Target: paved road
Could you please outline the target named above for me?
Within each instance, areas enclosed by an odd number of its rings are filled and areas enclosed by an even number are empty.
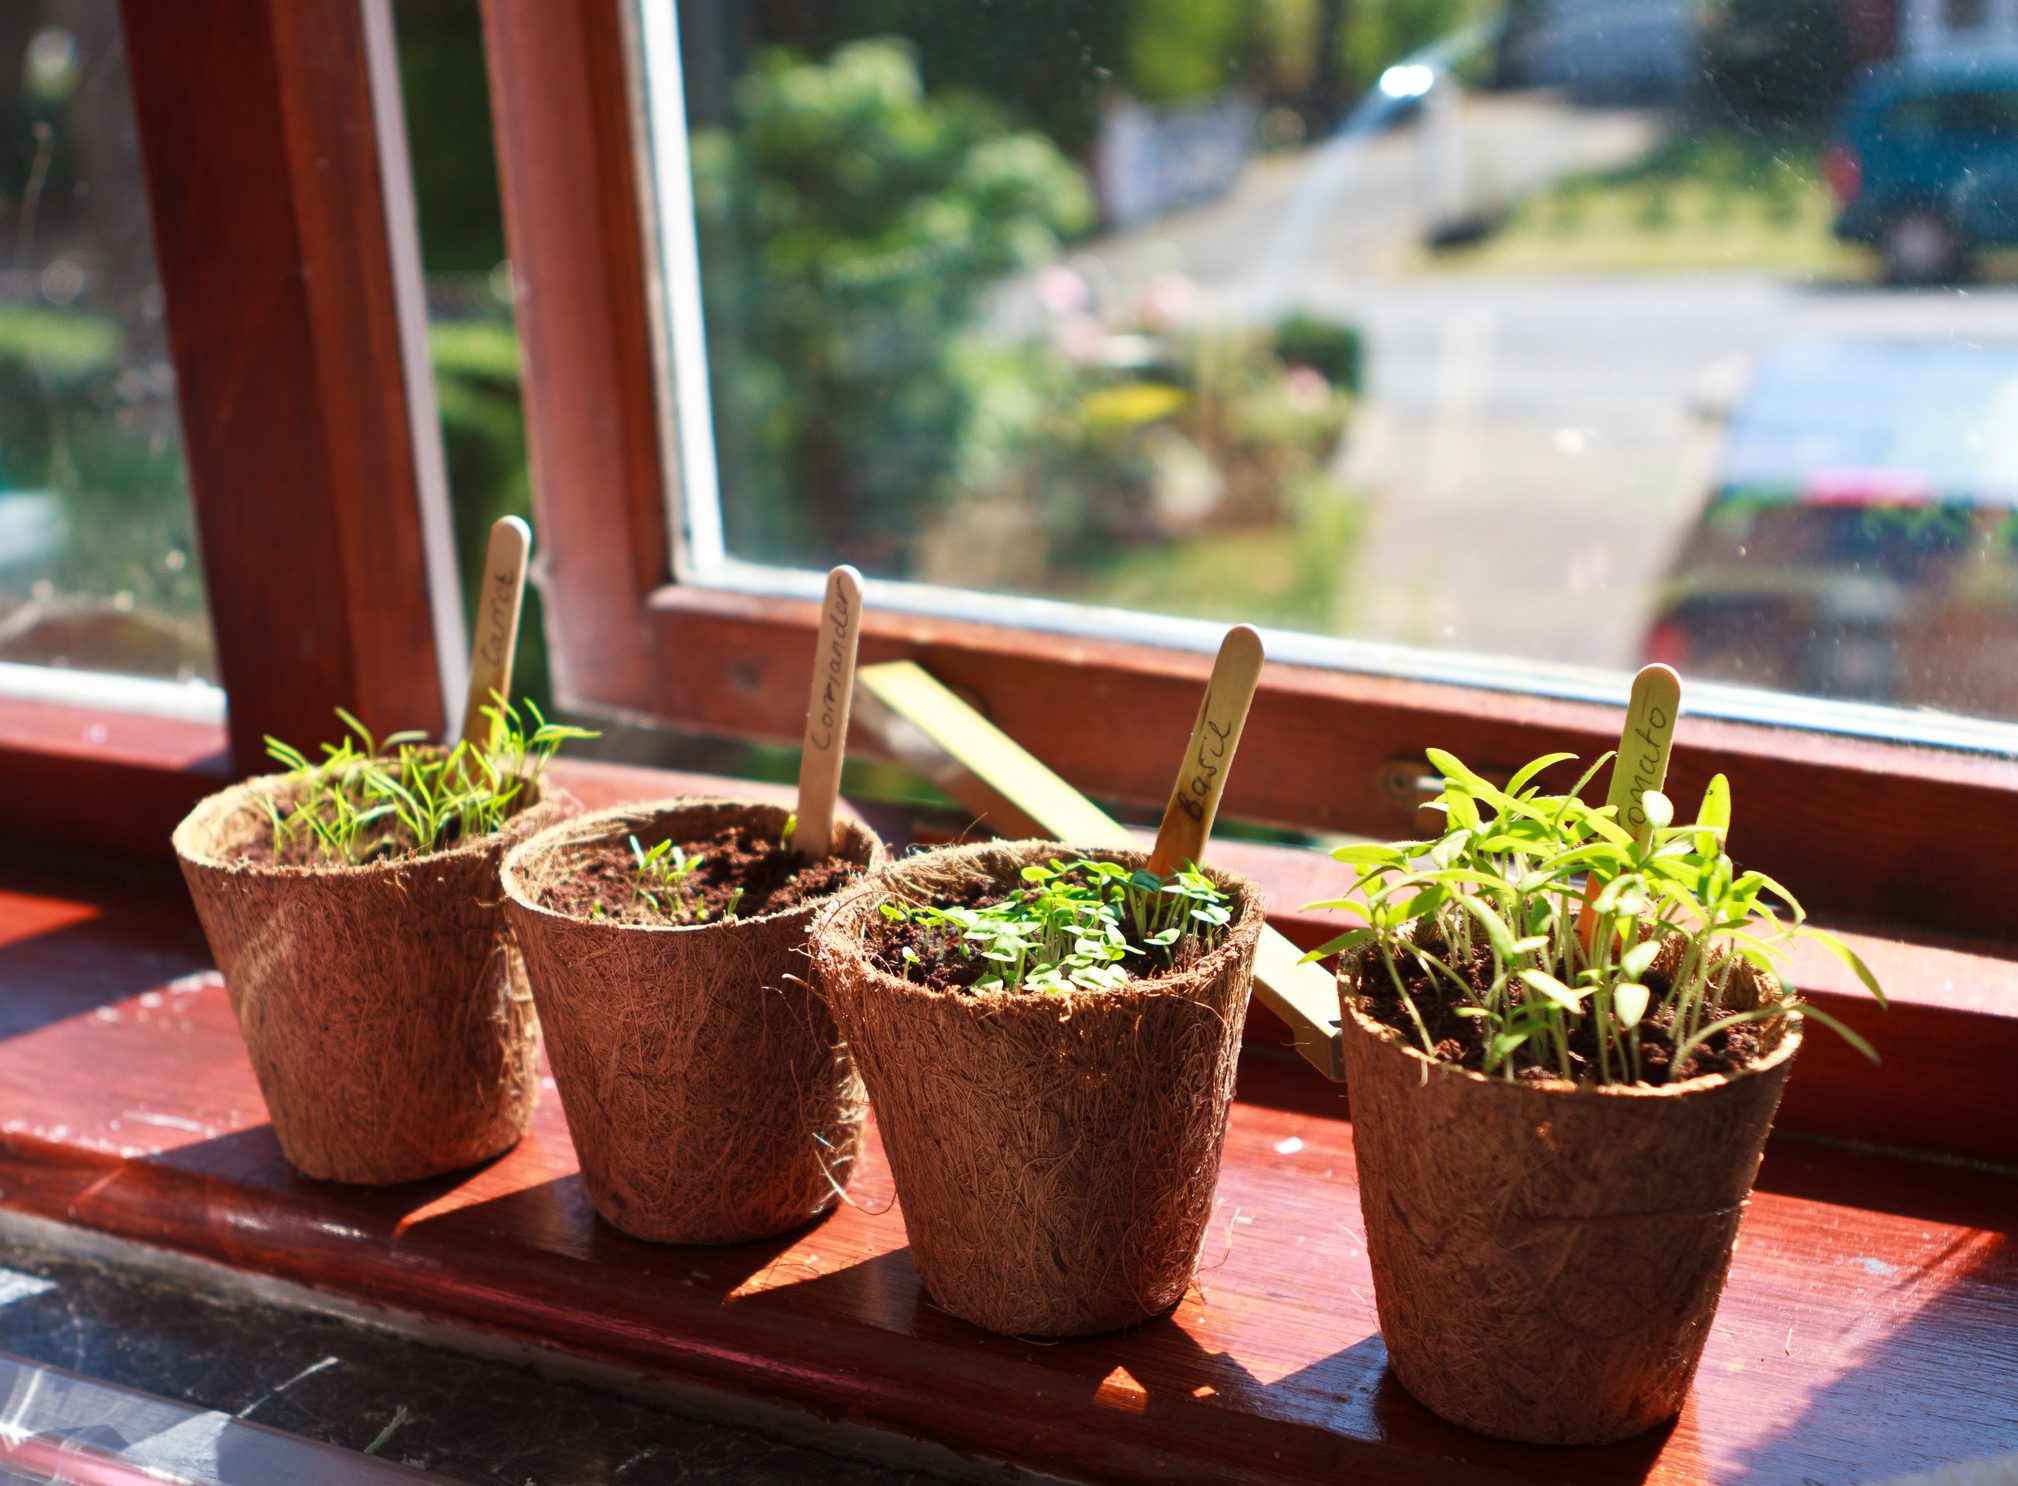
[[[1656,585],[1705,494],[1720,435],[1715,410],[1742,389],[1746,368],[1773,345],[1809,336],[2018,342],[2018,291],[1915,292],[1819,287],[1744,274],[1666,278],[1548,279],[1430,278],[1325,286],[1313,294],[1319,308],[1362,325],[1369,337],[1369,397],[1345,460],[1355,486],[1375,493],[1368,534],[1350,575],[1354,630],[1368,638],[1609,666],[1634,664]]]

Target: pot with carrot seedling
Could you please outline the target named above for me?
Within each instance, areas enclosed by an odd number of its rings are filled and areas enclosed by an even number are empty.
[[[1566,794],[1544,794],[1533,780],[1569,755],[1543,757],[1496,786],[1445,752],[1431,750],[1445,829],[1436,839],[1340,849],[1356,875],[1348,896],[1326,906],[1355,910],[1365,922],[1314,953],[1336,953],[1361,1208],[1380,1322],[1394,1374],[1417,1399],[1452,1422],[1507,1439],[1564,1444],[1622,1440],[1673,1417],[1684,1401],[1710,1329],[1769,1128],[1809,1018],[1825,1023],[1870,1055],[1864,1040],[1788,990],[1778,969],[1797,933],[1827,944],[1877,994],[1871,974],[1842,942],[1805,924],[1793,896],[1763,874],[1738,871],[1725,849],[1731,797],[1722,775],[1712,781],[1694,822],[1680,823],[1660,787],[1666,740],[1653,765],[1630,723],[1605,807],[1578,798],[1603,761]]]
[[[828,854],[809,859],[793,848],[796,821],[786,807],[741,800],[693,798],[581,815],[516,848],[503,866],[507,911],[524,954],[585,1185],[603,1219],[635,1237],[664,1242],[722,1244],[752,1240],[797,1227],[833,1206],[850,1178],[865,1116],[860,1080],[825,1005],[809,986],[808,925],[822,904],[885,858],[881,842],[868,828],[848,819],[837,822]]]
[[[823,918],[814,942],[817,975],[867,1082],[917,1270],[934,1301],[953,1314],[1001,1334],[1060,1336],[1109,1331],[1157,1316],[1178,1302],[1192,1282],[1213,1200],[1264,904],[1248,879],[1198,861],[1260,666],[1259,643],[1244,629],[1228,642],[1154,852],[1082,850],[1047,842],[984,843],[933,851],[891,866]]]
[[[527,1126],[537,1090],[538,1029],[519,956],[504,936],[496,869],[506,849],[573,811],[573,801],[544,777],[544,766],[563,741],[584,734],[505,707],[493,710],[487,741],[437,748],[410,734],[379,740],[344,712],[350,735],[314,762],[284,744],[271,745],[287,772],[249,780],[202,801],[174,832],[174,846],[227,991],[282,1150],[292,1166],[310,1177],[357,1183],[398,1183],[465,1167],[508,1150]]]

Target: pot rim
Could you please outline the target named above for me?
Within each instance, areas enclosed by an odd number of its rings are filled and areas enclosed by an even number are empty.
[[[670,797],[609,807],[550,825],[511,847],[501,861],[499,878],[508,902],[516,910],[542,919],[620,934],[665,935],[693,935],[771,925],[799,913],[811,914],[838,902],[856,889],[853,881],[832,894],[749,917],[734,917],[693,924],[642,924],[600,920],[561,912],[536,902],[521,882],[526,866],[534,856],[563,847],[586,844],[611,834],[610,827],[631,826],[624,834],[636,834],[634,822],[672,816],[699,809],[731,808],[775,813],[780,820],[792,813],[792,805],[721,794]],[[869,844],[869,860],[863,864],[863,878],[872,875],[889,860],[887,848],[876,831],[860,820],[841,813],[836,819],[859,830]]]
[[[921,862],[960,854],[974,856],[1011,851],[1027,858],[1047,854],[1063,858],[1092,858],[1145,866],[1150,853],[1142,848],[1083,844],[1038,838],[991,840],[939,847],[891,861],[844,896],[837,897],[815,925],[814,939],[842,946],[863,968],[862,984],[881,995],[906,997],[926,1002],[949,1001],[987,1014],[1032,1007],[1057,1008],[1067,1013],[1117,1006],[1126,1002],[1168,996],[1192,999],[1184,987],[1211,982],[1242,952],[1242,939],[1257,936],[1266,914],[1260,885],[1236,871],[1207,863],[1199,867],[1217,886],[1236,895],[1241,906],[1220,946],[1182,971],[1103,989],[1033,992],[1024,990],[978,995],[966,990],[942,990],[895,976],[878,966],[862,949],[859,928],[869,920],[865,909],[854,933],[847,933],[839,919],[872,897],[888,897],[898,878]]]
[[[1763,1059],[1734,1073],[1703,1074],[1680,1083],[1657,1086],[1606,1084],[1584,1084],[1556,1077],[1530,1082],[1510,1081],[1430,1058],[1408,1042],[1406,1033],[1364,1013],[1347,995],[1347,967],[1341,964],[1336,977],[1344,1023],[1393,1052],[1412,1060],[1427,1077],[1452,1077],[1518,1096],[1542,1098],[1666,1099],[1708,1094],[1755,1076],[1773,1074],[1790,1061],[1803,1043],[1804,1025],[1799,1016],[1782,1017],[1776,1042]],[[1356,976],[1350,990],[1357,992]]]
[[[436,865],[459,858],[487,855],[503,843],[509,844],[539,810],[567,799],[567,793],[550,782],[543,772],[519,776],[532,790],[530,798],[495,831],[432,851],[371,863],[322,863],[288,864],[222,857],[197,847],[193,838],[198,829],[221,823],[262,798],[279,794],[295,781],[292,773],[257,774],[201,799],[177,825],[171,836],[172,847],[182,862],[207,870],[249,875],[274,880],[329,880],[392,875],[415,868]]]

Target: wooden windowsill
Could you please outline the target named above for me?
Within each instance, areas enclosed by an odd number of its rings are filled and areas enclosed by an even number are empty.
[[[598,1224],[580,1184],[559,1103],[548,1083],[531,1134],[507,1157],[458,1177],[375,1191],[297,1179],[280,1158],[227,1004],[180,885],[165,873],[111,878],[14,865],[0,869],[0,1208],[273,1275],[397,1312],[426,1316],[685,1387],[719,1390],[1072,1478],[1230,1482],[1868,1479],[2018,1448],[2009,1402],[2018,1392],[2018,1174],[1883,1154],[1782,1134],[1771,1145],[1693,1398],[1674,1426],[1620,1446],[1572,1452],[1500,1445],[1442,1425],[1387,1376],[1359,1228],[1351,1128],[1342,1091],[1259,1039],[1245,1055],[1218,1204],[1198,1288],[1170,1317],[1119,1336],[1045,1345],[987,1336],[934,1309],[912,1272],[882,1153],[872,1140],[846,1208],[786,1239],[725,1249],[655,1248]],[[577,765],[565,777],[587,803],[705,788],[764,794],[758,786]],[[1980,1124],[2008,1124],[2008,1088],[1975,1110]],[[1897,1072],[1861,1075],[1873,1100]],[[1961,1006],[1924,1009],[1928,1018],[1972,1015]]]

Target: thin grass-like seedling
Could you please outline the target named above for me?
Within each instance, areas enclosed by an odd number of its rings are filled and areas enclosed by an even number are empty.
[[[663,840],[645,849],[634,834],[628,840],[634,860],[636,876],[633,892],[633,904],[642,903],[656,913],[682,923],[701,923],[707,921],[710,912],[689,881],[703,861],[670,840]],[[734,889],[720,916],[724,919],[734,918],[744,890],[739,886]]]
[[[446,749],[427,744],[423,733],[409,731],[378,738],[351,713],[337,708],[346,736],[322,747],[323,759],[313,762],[299,750],[269,736],[267,750],[297,784],[285,810],[269,799],[265,802],[276,861],[285,859],[294,840],[307,838],[311,860],[355,865],[426,853],[500,830],[563,742],[597,736],[591,730],[548,722],[529,700],[524,712],[501,699],[483,710],[485,742],[462,741]]]
[[[785,839],[811,861],[827,857],[833,849],[834,825],[852,705],[862,614],[861,576],[852,566],[842,565],[830,570],[822,605],[808,711],[804,731],[794,826]]]

